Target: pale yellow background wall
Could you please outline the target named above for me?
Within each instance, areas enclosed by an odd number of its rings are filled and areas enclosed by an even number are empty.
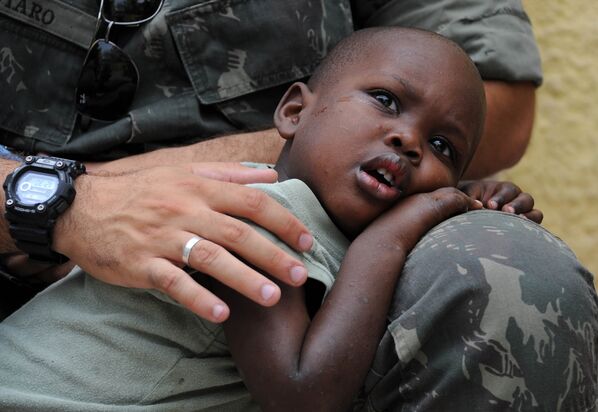
[[[523,189],[533,194],[537,205],[545,214],[544,225],[568,243],[584,265],[596,276],[598,275],[598,0],[524,0],[524,4],[532,22],[543,60],[544,82],[538,93],[537,114],[532,142],[523,160],[514,168],[500,176],[517,182]]]

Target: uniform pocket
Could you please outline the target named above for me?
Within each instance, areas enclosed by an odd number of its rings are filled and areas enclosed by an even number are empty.
[[[37,2],[4,2],[0,7],[0,89],[3,103],[0,107],[0,134],[4,143],[27,150],[32,147],[35,140],[39,140],[55,145],[60,145],[66,142],[71,134],[76,117],[74,95],[75,88],[86,51],[81,41],[74,42],[75,32],[78,39],[92,39],[95,28],[95,17],[78,9],[58,1]]]
[[[253,92],[276,86],[309,76],[319,62],[339,40],[353,31],[349,0],[336,1],[278,0],[213,0],[167,13],[166,19],[182,61],[198,98],[202,104],[218,103]]]

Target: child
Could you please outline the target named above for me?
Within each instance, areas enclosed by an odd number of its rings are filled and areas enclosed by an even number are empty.
[[[53,285],[2,324],[0,331],[0,410],[251,410],[258,409],[280,411],[347,410],[360,389],[384,327],[386,312],[407,253],[427,230],[451,215],[482,207],[480,203],[454,188],[470,160],[483,130],[485,103],[481,79],[467,55],[449,41],[428,32],[394,28],[362,30],[341,42],[307,84],[297,83],[290,87],[275,112],[275,124],[287,143],[276,166],[282,183],[259,186],[295,212],[307,224],[317,240],[311,252],[303,256],[311,279],[304,288],[291,288],[281,283],[282,301],[273,308],[262,308],[213,281],[211,287],[231,305],[231,317],[223,327],[202,320],[158,292],[127,289],[101,283],[80,271]],[[29,335],[18,334],[18,328],[27,328]]]

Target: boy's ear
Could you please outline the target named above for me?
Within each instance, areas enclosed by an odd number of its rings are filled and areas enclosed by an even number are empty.
[[[286,139],[292,139],[299,125],[301,117],[305,110],[313,94],[305,83],[297,82],[290,86],[280,101],[274,113],[274,123],[280,135]]]

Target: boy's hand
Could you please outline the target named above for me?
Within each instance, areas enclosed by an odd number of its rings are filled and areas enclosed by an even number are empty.
[[[467,181],[463,182],[459,185],[459,189],[473,198],[481,201],[484,207],[488,209],[497,210],[509,213],[513,213],[529,219],[539,224],[543,219],[543,213],[539,210],[533,208],[534,204],[534,198],[528,193],[524,192],[514,183],[502,181],[477,180],[479,181]]]
[[[391,209],[386,212],[369,225],[359,237],[366,236],[372,236],[372,240],[380,246],[399,247],[406,253],[420,240],[423,235],[436,225],[453,216],[472,210],[482,209],[482,203],[459,190],[451,187],[445,187],[431,192],[411,195],[400,201]]]

